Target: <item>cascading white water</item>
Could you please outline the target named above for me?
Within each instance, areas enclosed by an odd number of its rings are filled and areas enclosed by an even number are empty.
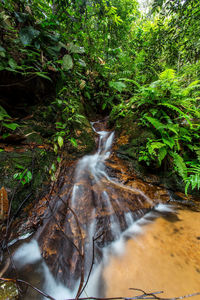
[[[95,121],[92,124],[94,130],[99,136],[98,148],[95,154],[85,156],[79,160],[76,167],[71,198],[71,207],[75,212],[82,205],[81,201],[82,201],[81,195],[84,194],[86,188],[89,188],[95,186],[96,190],[102,190],[99,197],[94,204],[89,221],[87,219],[83,226],[85,231],[87,229],[88,239],[84,249],[85,253],[85,268],[87,272],[85,279],[86,280],[93,259],[92,255],[93,239],[97,226],[95,218],[95,206],[105,205],[108,216],[109,216],[110,230],[113,237],[112,242],[102,248],[101,259],[100,261],[96,260],[94,262],[93,270],[89,279],[87,286],[84,291],[85,295],[90,296],[103,296],[101,288],[101,275],[103,266],[107,263],[110,254],[122,254],[123,252],[126,239],[134,236],[142,232],[142,224],[146,223],[149,216],[154,214],[151,212],[136,221],[131,211],[126,212],[124,216],[126,227],[125,231],[121,229],[120,222],[116,214],[109,195],[105,188],[104,181],[108,182],[114,186],[125,189],[133,193],[137,193],[149,203],[153,202],[142,192],[140,190],[125,186],[122,184],[110,178],[106,171],[105,162],[109,157],[114,137],[114,132],[102,131],[97,131],[95,128]],[[14,260],[18,268],[20,268],[27,263],[32,264],[40,262],[40,273],[42,273],[43,282],[42,287],[45,292],[58,300],[62,300],[75,297],[80,280],[78,280],[72,292],[71,290],[55,280],[48,267],[41,257],[36,239],[30,242],[23,245],[14,253]],[[171,211],[171,208],[163,204],[154,209],[160,211]],[[89,187],[82,184],[87,178],[90,183]],[[41,299],[39,295],[32,298],[29,297],[24,299]],[[120,208],[120,202],[117,198],[115,201]]]

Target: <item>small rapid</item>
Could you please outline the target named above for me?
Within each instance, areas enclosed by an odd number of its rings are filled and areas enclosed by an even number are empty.
[[[99,122],[91,122],[92,126],[98,137],[98,144],[97,151],[93,154],[85,156],[78,161],[72,176],[69,180],[68,191],[64,185],[59,195],[55,194],[49,202],[50,209],[44,215],[44,222],[29,243],[24,243],[14,252],[13,259],[19,273],[24,279],[45,292],[56,300],[62,300],[79,296],[101,297],[105,296],[104,282],[102,276],[102,271],[108,262],[111,255],[123,255],[127,239],[135,238],[138,234],[142,234],[144,226],[163,213],[173,212],[173,208],[164,204],[156,204],[140,189],[125,185],[109,174],[106,162],[110,157],[115,132],[97,130]],[[43,299],[43,297],[29,288],[23,299]]]

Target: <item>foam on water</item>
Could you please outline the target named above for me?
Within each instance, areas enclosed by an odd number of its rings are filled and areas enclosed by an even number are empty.
[[[13,257],[14,261],[19,268],[20,268],[27,264],[31,264],[35,263],[41,259],[41,255],[40,250],[38,244],[36,240],[32,239],[29,243],[25,243],[16,250]]]
[[[56,281],[53,276],[49,270],[48,266],[43,262],[42,264],[44,277],[45,279],[44,287],[44,291],[49,295],[57,300],[62,300],[66,299],[73,298],[76,296],[76,292],[71,291],[62,284],[57,282]],[[43,299],[46,300],[46,297]]]
[[[174,212],[174,209],[172,205],[169,205],[160,203],[154,207],[155,210],[162,213],[170,213]]]

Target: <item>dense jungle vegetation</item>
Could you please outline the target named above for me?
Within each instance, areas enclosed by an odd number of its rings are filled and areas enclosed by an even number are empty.
[[[10,177],[18,185],[32,185],[32,189],[36,189],[35,177],[47,175],[56,181],[56,174],[64,152],[73,155],[80,156],[94,149],[94,144],[88,120],[92,120],[101,116],[109,116],[110,126],[114,127],[118,134],[125,131],[129,139],[128,143],[121,148],[125,158],[136,159],[141,167],[154,172],[162,172],[176,175],[184,186],[185,192],[198,190],[200,186],[200,88],[200,8],[198,0],[157,0],[151,1],[119,0],[0,0],[0,7],[0,131],[1,159],[5,160],[6,145],[18,144],[23,141],[38,143],[36,169],[41,168],[39,176],[33,169],[33,159],[26,159],[21,162],[14,160],[14,175],[8,172],[8,165],[4,165],[5,178],[11,183]],[[47,158],[46,153],[49,146],[52,150],[52,159]],[[138,132],[138,136],[133,136]]]

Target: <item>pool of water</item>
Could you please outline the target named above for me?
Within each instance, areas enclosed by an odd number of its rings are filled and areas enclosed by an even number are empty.
[[[153,222],[143,227],[143,233],[134,238],[127,241],[124,253],[120,256],[112,256],[104,271],[104,279],[106,283],[106,297],[115,297],[120,296],[127,297],[131,297],[137,293],[130,290],[130,288],[139,288],[145,290],[145,292],[164,291],[164,293],[157,296],[164,297],[178,297],[196,292],[200,292],[200,213],[186,210],[180,210],[177,215],[177,218],[164,218],[160,217]],[[200,295],[199,295],[191,298],[192,300],[200,300]]]

